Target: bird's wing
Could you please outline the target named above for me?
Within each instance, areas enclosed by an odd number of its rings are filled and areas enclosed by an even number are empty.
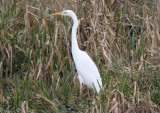
[[[98,80],[100,86],[102,87],[102,84],[100,75],[98,70],[97,67],[93,61],[86,52],[82,51],[81,51],[78,57],[77,61],[75,61],[77,70],[80,75],[81,75],[83,80],[86,84],[87,86],[87,82],[90,82],[91,85],[93,81],[94,83],[98,81],[96,80]]]

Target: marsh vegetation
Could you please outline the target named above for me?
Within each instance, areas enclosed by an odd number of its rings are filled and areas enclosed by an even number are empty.
[[[122,113],[126,112],[130,113],[137,112],[150,113],[160,112],[160,28],[160,2],[156,0],[83,0],[21,0],[1,0],[0,3],[0,112],[26,112],[30,113],[39,112],[92,112],[99,113],[103,112]],[[77,78],[77,72],[71,54],[71,35],[72,20],[70,18],[61,16],[55,17],[51,17],[49,14],[62,11],[65,9],[73,10],[77,14],[80,24],[77,33],[77,38],[80,49],[86,51],[91,57],[96,64],[102,78],[103,88],[99,95],[94,95],[94,91],[90,90],[90,96],[88,96],[86,87],[84,86],[82,96],[79,92],[79,84]]]

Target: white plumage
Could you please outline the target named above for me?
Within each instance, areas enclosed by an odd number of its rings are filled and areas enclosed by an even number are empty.
[[[78,26],[78,22],[77,17],[73,11],[69,10],[65,10],[65,11],[59,13],[51,14],[52,15],[63,15],[71,17],[73,21],[73,24],[71,36],[71,44],[73,60],[74,60],[78,74],[78,76],[80,83],[80,87],[82,84],[82,83],[88,87],[92,89],[98,93],[99,93],[99,92],[102,87],[102,81],[98,70],[94,62],[93,61],[86,52],[82,51],[79,49],[76,37],[76,31]]]

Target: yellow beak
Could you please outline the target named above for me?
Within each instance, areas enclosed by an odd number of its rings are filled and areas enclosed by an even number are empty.
[[[64,14],[62,13],[64,12],[61,12],[57,13],[51,14],[51,16],[58,15]]]

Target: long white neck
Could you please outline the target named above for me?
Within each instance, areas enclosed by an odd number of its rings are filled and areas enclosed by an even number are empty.
[[[76,32],[78,27],[78,21],[76,16],[72,17],[73,21],[73,25],[71,35],[71,42],[72,54],[73,56],[73,53],[77,52],[79,49],[76,36]]]

